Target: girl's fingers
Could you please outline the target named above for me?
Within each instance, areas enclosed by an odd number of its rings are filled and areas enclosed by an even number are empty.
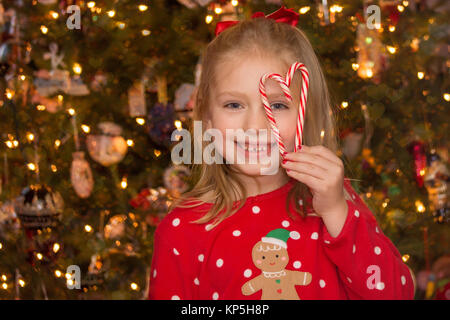
[[[319,166],[325,170],[328,171],[331,167],[336,165],[336,163],[327,159],[320,155],[314,154],[307,151],[298,151],[300,152],[295,152],[286,154],[285,159],[289,161],[300,162],[307,162],[313,165],[315,165]]]
[[[314,146],[310,146],[302,145],[302,147],[300,153],[303,151],[306,153],[309,153],[321,156],[336,164],[341,165],[342,163],[341,159],[334,153],[329,149],[324,146],[320,145]]]
[[[286,170],[290,170],[305,174],[309,174],[320,180],[325,180],[328,175],[328,171],[317,165],[307,162],[300,161],[298,162],[286,161],[288,162],[282,163],[282,167],[286,169]]]
[[[297,171],[289,170],[291,171],[287,171],[287,174],[291,177],[305,184],[310,188],[314,190],[320,190],[320,185],[323,184],[323,180],[317,178],[309,174],[302,173]]]

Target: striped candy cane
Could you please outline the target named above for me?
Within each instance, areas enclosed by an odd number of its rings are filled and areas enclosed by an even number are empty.
[[[305,65],[296,61],[291,66],[288,71],[284,80],[279,74],[271,73],[273,74],[266,74],[261,77],[259,89],[266,114],[277,141],[282,158],[287,152],[281,137],[266,94],[265,83],[267,79],[272,79],[278,82],[285,95],[289,101],[292,101],[292,96],[289,88],[296,70],[300,69],[302,77],[302,81],[301,94],[297,121],[295,141],[294,152],[298,151],[301,147],[302,142],[305,113],[309,83],[309,76],[308,71]]]

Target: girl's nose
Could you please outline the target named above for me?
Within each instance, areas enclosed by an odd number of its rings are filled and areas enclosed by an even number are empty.
[[[246,121],[245,130],[252,129],[258,130],[262,129],[266,129],[269,133],[270,131],[270,125],[266,116],[265,111],[263,104],[259,101],[259,103],[257,104],[252,105],[246,115]]]

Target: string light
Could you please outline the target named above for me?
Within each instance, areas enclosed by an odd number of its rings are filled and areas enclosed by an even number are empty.
[[[405,8],[404,6],[400,5],[398,5],[397,8],[399,12],[403,12]]]
[[[138,285],[137,284],[133,282],[133,283],[130,284],[131,289],[136,291],[137,289],[138,291]]]
[[[7,281],[7,277],[4,273],[1,278],[2,281]]]
[[[119,29],[124,29],[125,27],[125,23],[123,22],[116,22],[116,27],[117,25]]]
[[[127,145],[130,147],[133,147],[134,145],[134,141],[132,139],[128,139],[127,141]]]
[[[127,187],[127,178],[125,177],[123,177],[121,182],[120,185],[122,189],[126,189]]]
[[[11,100],[14,96],[15,92],[12,90],[8,88],[6,88],[5,93],[5,94],[7,98],[7,99]]]
[[[444,100],[448,101],[446,102],[450,101],[450,94],[448,93],[444,93],[443,96]]]
[[[44,105],[40,104],[36,106],[36,108],[38,111],[42,111],[46,110],[46,107]]]
[[[213,16],[211,15],[207,15],[205,18],[205,22],[208,24],[210,24],[212,22],[213,18]]]
[[[48,29],[45,25],[41,25],[40,28],[40,29],[43,34],[47,34],[48,33]]]
[[[409,260],[410,256],[409,254],[406,254],[402,256],[403,263],[404,261],[405,263]]]
[[[111,18],[115,16],[115,11],[113,10],[109,10],[107,13],[107,15]]]
[[[49,14],[53,19],[58,19],[59,15],[58,13],[54,11],[50,11]]]
[[[72,108],[70,108],[66,111],[72,116],[76,115],[75,114],[75,110]]]
[[[90,233],[92,231],[92,227],[89,225],[85,225],[85,227],[84,228],[86,232]]]
[[[61,143],[62,142],[58,139],[56,140],[55,140],[54,144],[56,149],[60,147]]]
[[[86,133],[89,133],[90,131],[90,127],[88,125],[82,124],[81,127],[82,131]]]
[[[143,12],[147,10],[148,8],[148,6],[144,4],[140,4],[138,7],[139,11]]]
[[[38,260],[42,260],[43,259],[43,255],[41,253],[37,253],[36,256]]]
[[[424,72],[418,72],[417,75],[418,79],[423,79],[424,77]]]
[[[36,165],[33,163],[28,163],[27,166],[30,171],[35,171],[36,169]]]
[[[25,281],[23,279],[19,279],[18,282],[21,287],[24,287],[25,285]]]
[[[388,29],[390,32],[394,32],[396,28],[395,26],[391,25],[388,27]]]
[[[174,123],[175,127],[179,130],[183,129],[182,128],[182,124],[180,120],[175,120]]]
[[[34,141],[34,135],[31,133],[27,133],[27,135],[26,136],[28,141],[30,142]]]
[[[3,245],[0,241],[0,251],[3,247]]]
[[[59,270],[55,270],[55,272],[54,272],[56,277],[58,278],[62,276],[62,272]]]
[[[394,54],[396,52],[396,48],[392,46],[387,46],[387,51],[388,49],[389,53]]]
[[[93,1],[91,1],[87,3],[87,7],[92,9],[93,8],[94,8],[96,3]]]
[[[140,125],[144,125],[145,123],[145,119],[143,118],[138,117],[137,119],[136,117],[136,122]]]
[[[237,7],[239,3],[238,0],[232,0],[231,2],[232,6],[236,7],[236,5]]]
[[[8,286],[5,282],[4,284],[3,282],[2,287],[4,290],[7,290]]]
[[[215,13],[218,14],[218,15],[222,13],[223,11],[221,7],[216,7],[214,10]]]
[[[26,78],[26,76],[24,75],[20,75],[19,78],[20,80],[24,81]]]
[[[53,246],[53,252],[56,253],[59,251],[60,247],[61,246],[57,243],[56,242]]]
[[[305,6],[301,8],[300,7],[299,12],[300,14],[304,14],[310,11],[310,6]]]
[[[357,63],[352,63],[352,69],[355,71],[357,71],[359,67],[359,64]]]
[[[51,163],[51,168],[52,172],[57,172],[57,168],[56,165],[52,164]]]
[[[417,212],[421,213],[425,212],[426,209],[422,202],[420,200],[416,200],[415,203],[416,208]]]
[[[404,1],[402,2],[403,6],[407,7],[409,4],[409,2],[408,1]]]
[[[346,109],[348,106],[348,102],[347,101],[343,101],[341,104],[342,109]]]
[[[154,153],[156,157],[159,157],[161,153],[161,151],[156,149],[154,149]]]
[[[78,75],[82,73],[82,68],[80,64],[78,63],[74,63],[73,68],[72,68],[74,72],[74,73]]]
[[[147,36],[151,34],[151,31],[147,29],[143,29],[141,32],[143,36]]]

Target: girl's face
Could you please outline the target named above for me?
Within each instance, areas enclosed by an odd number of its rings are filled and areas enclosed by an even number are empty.
[[[251,56],[244,58],[232,59],[216,66],[217,76],[216,81],[211,92],[210,119],[206,128],[216,128],[222,133],[223,157],[242,173],[252,176],[261,175],[262,169],[273,165],[273,157],[276,157],[276,174],[280,172],[278,168],[281,158],[275,138],[271,136],[270,125],[266,116],[259,91],[259,80],[266,73],[278,73],[284,78],[288,70],[280,60]],[[300,76],[297,71],[290,86],[293,101],[289,103],[277,81],[270,79],[265,82],[267,96],[281,136],[285,145],[287,152],[293,152],[297,120],[300,88]],[[248,133],[243,143],[242,135],[227,135],[227,129],[231,129],[235,134],[239,128]],[[245,163],[241,164],[235,160],[238,153],[245,158]],[[264,163],[264,155],[270,155],[273,151],[271,164],[267,164],[267,156]],[[250,164],[250,158],[255,160]],[[250,140],[249,136],[256,137]],[[266,140],[262,140],[263,135]],[[262,129],[266,131],[258,131]]]

